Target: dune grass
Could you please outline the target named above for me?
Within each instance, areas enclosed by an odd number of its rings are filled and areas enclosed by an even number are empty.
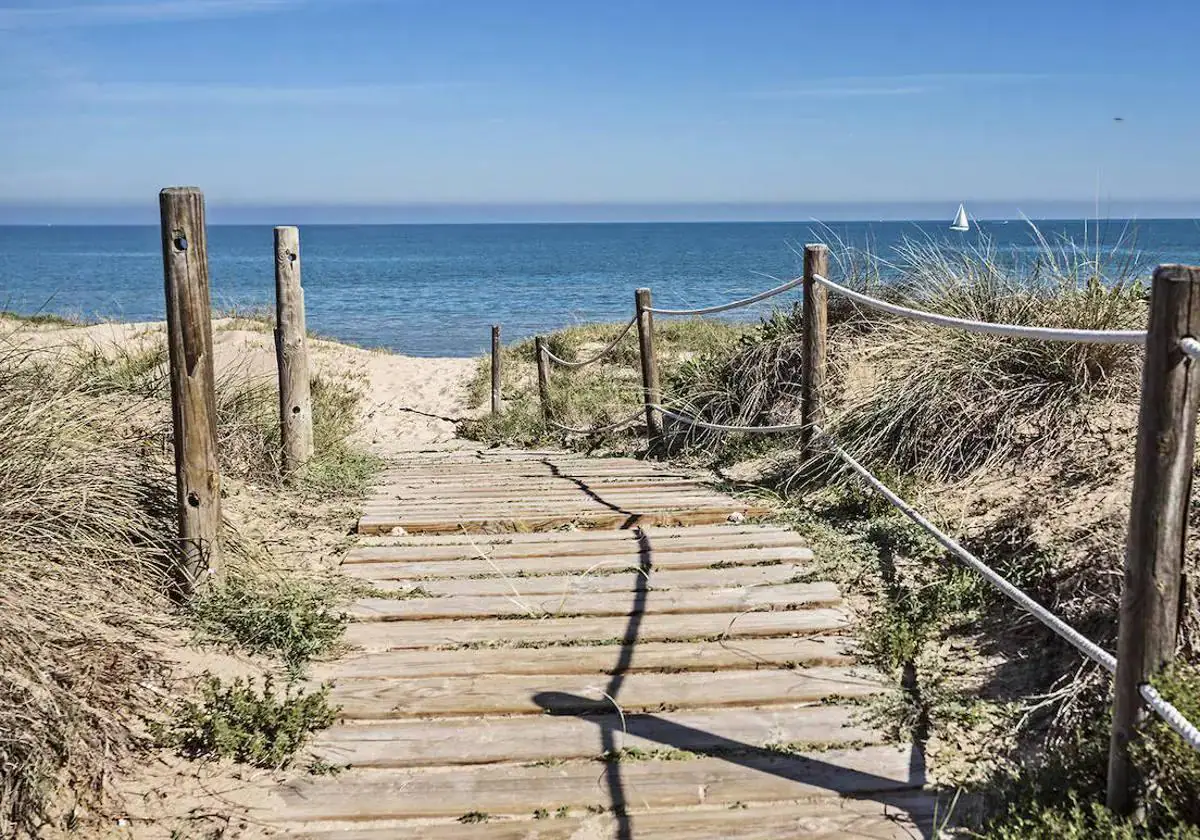
[[[149,335],[112,349],[66,343],[40,350],[0,336],[0,837],[33,838],[71,814],[85,813],[103,791],[107,770],[143,746],[144,719],[157,720],[180,737],[170,742],[189,750],[214,733],[241,732],[253,741],[255,721],[280,734],[265,754],[248,753],[250,761],[278,764],[302,731],[330,717],[318,701],[289,690],[276,698],[251,686],[211,686],[190,704],[163,704],[168,682],[162,652],[170,631],[191,622],[205,638],[277,661],[290,682],[303,674],[304,663],[334,646],[346,621],[338,601],[341,591],[320,579],[285,570],[261,547],[227,528],[228,582],[185,608],[173,602],[170,574],[176,538],[175,488],[170,465],[170,411],[163,342]],[[341,382],[313,381],[317,457],[303,485],[285,488],[278,471],[277,401],[273,387],[230,379],[221,385],[219,430],[223,472],[268,494],[301,493],[327,500],[361,495],[378,463],[355,444],[359,394]],[[216,739],[217,754],[230,745]]]

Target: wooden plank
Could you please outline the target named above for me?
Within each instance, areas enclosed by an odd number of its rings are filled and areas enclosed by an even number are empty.
[[[579,490],[577,485],[554,478],[535,478],[523,479],[500,476],[493,476],[492,481],[482,486],[478,477],[411,479],[403,481],[391,481],[378,485],[373,492],[385,496],[404,496],[428,490],[440,494],[450,493],[465,497],[495,494],[517,490],[543,492],[565,491],[573,488]],[[605,493],[618,490],[642,489],[647,490],[662,490],[700,488],[713,489],[696,480],[670,476],[656,477],[647,476],[639,477],[615,476],[587,481],[589,489]]]
[[[442,533],[462,530],[515,529],[546,530],[574,523],[594,528],[628,528],[638,524],[665,525],[709,524],[724,521],[733,513],[741,513],[746,516],[764,514],[767,508],[757,508],[731,503],[729,507],[679,510],[665,508],[643,511],[634,514],[598,512],[575,515],[555,515],[518,517],[448,518],[411,519],[403,516],[381,514],[363,516],[358,523],[358,533],[386,533],[400,527],[412,533]]]
[[[385,770],[347,771],[336,777],[304,777],[282,787],[272,801],[251,808],[250,818],[275,823],[285,814],[288,821],[433,817],[456,817],[473,812],[526,815],[542,808],[552,813],[565,804],[573,808],[610,808],[614,797],[605,781],[607,774],[592,761],[545,767],[463,767],[451,772]],[[802,800],[833,796],[881,797],[921,786],[923,776],[909,776],[909,749],[886,746],[875,746],[853,751],[829,751],[807,756],[784,757],[704,758],[682,761],[633,761],[617,764],[611,776],[619,776],[622,800],[642,808],[654,808]]]
[[[372,720],[407,717],[494,714],[593,714],[613,711],[613,702],[603,696],[604,680],[590,675],[488,675],[483,676],[358,680],[335,685],[330,696],[345,719]],[[880,683],[857,676],[844,667],[815,666],[802,669],[756,669],[751,677],[740,671],[730,671],[670,674],[636,673],[623,677],[618,702],[623,713],[653,711],[665,707],[681,709],[819,701],[829,696],[862,697],[878,693]]]
[[[312,679],[317,682],[364,679],[501,674],[607,674],[620,667],[623,673],[658,671],[678,672],[735,669],[747,670],[763,667],[801,667],[815,665],[852,664],[852,640],[837,635],[814,638],[740,639],[713,642],[639,642],[630,661],[621,663],[621,646],[566,647],[527,649],[400,650],[351,656],[312,667]]]
[[[380,622],[352,623],[344,635],[346,643],[369,651],[474,645],[496,647],[523,645],[542,645],[551,646],[589,642],[608,643],[623,639],[631,624],[627,618],[539,619],[439,621],[413,622],[402,627]],[[786,612],[714,613],[691,615],[646,615],[636,626],[638,642],[811,635],[840,630],[848,624],[846,613],[837,609],[812,609]]]
[[[784,744],[833,745],[877,743],[880,737],[873,729],[855,724],[862,711],[848,706],[805,706],[795,705],[672,712],[655,715],[626,714],[625,724],[615,713],[585,719],[570,716],[391,721],[339,725],[316,736],[312,750],[329,763],[356,767],[391,768],[509,762],[553,761],[602,758],[606,752],[633,749],[648,751],[659,750],[667,739],[674,749],[690,751],[718,751],[731,741],[755,748]]]
[[[732,503],[729,498],[705,488],[696,487],[658,491],[641,488],[605,492],[594,496],[577,488],[558,491],[535,492],[519,489],[490,494],[458,497],[429,488],[426,492],[417,494],[378,496],[362,504],[366,511],[376,511],[380,509],[443,508],[455,509],[473,506],[490,509],[512,510],[553,505],[574,505],[595,506],[697,502],[707,503],[711,502]]]
[[[950,810],[950,803],[940,803],[935,793],[916,791],[889,794],[884,801],[851,798],[798,803],[779,802],[709,806],[667,810],[632,809],[624,819],[609,813],[588,814],[575,811],[563,818],[530,819],[494,818],[484,823],[465,825],[453,819],[440,822],[417,820],[360,825],[347,823],[332,829],[295,829],[304,840],[620,840],[632,837],[642,840],[764,840],[902,840],[931,836],[938,813],[944,817]]]
[[[526,576],[516,580],[497,575],[480,579],[453,578],[433,580],[399,579],[375,581],[373,585],[376,589],[401,593],[419,590],[436,597],[458,596],[559,595],[570,593],[631,592],[638,586],[639,574],[593,575],[554,575]],[[652,570],[647,583],[651,590],[707,589],[724,589],[781,584],[806,573],[805,567],[791,564],[781,564],[772,566],[748,566],[720,569],[706,569],[675,571]]]
[[[350,606],[349,613],[355,620],[403,622],[448,618],[484,618],[523,615],[533,618],[548,616],[626,616],[634,614],[671,614],[717,612],[737,612],[747,610],[791,610],[820,605],[830,606],[841,603],[840,593],[834,583],[818,582],[747,588],[672,590],[652,590],[644,583],[640,592],[634,587],[623,593],[565,593],[540,596],[521,594],[497,596],[463,596],[448,598],[416,598],[401,600],[382,598],[362,598]]]
[[[580,574],[591,571],[601,573],[623,569],[636,570],[642,567],[642,558],[635,553],[611,555],[591,555],[564,557],[518,557],[474,558],[464,555],[459,559],[430,561],[370,562],[343,566],[345,572],[359,578],[375,580],[413,579],[423,577],[466,577],[475,575],[519,577],[523,576]],[[761,564],[811,563],[813,556],[809,548],[784,546],[776,548],[699,552],[650,552],[651,576],[657,571],[707,569],[723,566],[753,566]]]
[[[492,557],[557,557],[606,554],[620,552],[636,554],[642,547],[635,531],[598,531],[544,532],[536,534],[478,535],[449,534],[438,536],[396,536],[366,538],[346,555],[345,563],[410,559],[423,560],[454,559],[475,554],[476,547],[485,549]],[[774,546],[807,546],[808,540],[796,532],[777,530],[746,532],[734,530],[737,526],[716,526],[730,533],[711,530],[693,535],[689,533],[700,528],[655,529],[645,537],[654,552],[750,549]]]

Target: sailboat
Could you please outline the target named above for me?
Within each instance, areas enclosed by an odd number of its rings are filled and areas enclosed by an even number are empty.
[[[951,230],[960,231],[968,231],[970,227],[964,204],[960,203],[957,213],[950,227]]]

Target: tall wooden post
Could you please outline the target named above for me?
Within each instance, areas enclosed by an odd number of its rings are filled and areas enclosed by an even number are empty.
[[[635,303],[647,430],[648,453],[653,454],[660,452],[662,447],[663,429],[662,415],[653,406],[661,402],[661,390],[658,367],[654,347],[654,336],[651,289],[647,288],[638,288],[635,295]]]
[[[222,523],[214,381],[210,293],[204,197],[196,188],[167,188],[160,193],[160,209],[170,373],[180,546],[179,563],[175,571],[180,594],[189,597],[207,580],[221,575],[220,531]]]
[[[1190,360],[1180,349],[1180,338],[1200,336],[1200,267],[1165,265],[1157,267],[1153,280],[1143,376],[1132,497],[1121,606],[1107,792],[1108,808],[1124,816],[1136,810],[1138,784],[1128,749],[1144,712],[1138,688],[1174,657],[1178,634],[1184,548],[1191,485],[1196,418],[1200,397],[1200,362]]]
[[[276,321],[275,338],[278,372],[283,474],[287,480],[302,474],[313,453],[313,425],[308,356],[306,341],[306,319],[301,274],[299,230],[295,227],[276,227],[274,231],[276,299]]]
[[[828,322],[827,306],[828,289],[814,280],[815,275],[828,276],[828,247],[822,244],[807,244],[804,249],[803,270],[801,420],[803,424],[800,443],[802,456],[807,458],[815,453],[812,444],[814,432],[812,427],[825,421],[823,399],[826,375],[826,353]]]
[[[545,341],[542,336],[536,336],[535,341],[535,351],[537,367],[538,385],[543,420],[550,420],[549,388],[549,362],[546,352]]]
[[[501,336],[501,326],[497,324],[491,327],[491,412],[493,416],[498,416],[501,412],[502,351]]]

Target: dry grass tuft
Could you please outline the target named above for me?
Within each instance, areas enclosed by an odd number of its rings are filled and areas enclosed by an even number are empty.
[[[34,835],[47,815],[51,796],[60,782],[80,801],[95,795],[101,786],[100,768],[132,744],[136,711],[153,701],[143,683],[159,667],[148,650],[167,616],[165,561],[172,551],[173,483],[134,425],[126,402],[90,391],[54,367],[31,361],[26,354],[0,348],[0,836]]]

